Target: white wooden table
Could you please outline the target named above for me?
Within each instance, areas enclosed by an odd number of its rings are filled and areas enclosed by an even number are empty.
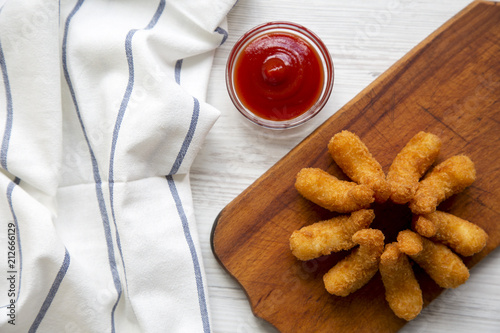
[[[207,278],[213,332],[217,333],[262,332],[277,332],[273,327],[252,314],[247,298],[237,282],[225,272],[213,256],[210,246],[210,231],[218,213],[234,198],[311,132],[423,39],[466,6],[471,0],[360,0],[351,2],[340,0],[240,0],[228,16],[229,39],[216,51],[207,97],[208,102],[221,111],[221,116],[209,134],[192,168],[191,177],[194,204]],[[292,21],[306,26],[320,36],[331,52],[335,66],[335,86],[328,104],[318,116],[301,127],[283,132],[264,130],[250,124],[236,111],[226,92],[224,74],[227,57],[232,46],[244,32],[258,24],[275,20]],[[405,326],[402,332],[500,332],[500,249],[497,249],[471,270],[471,277],[467,283],[456,289],[446,291],[426,308],[419,317]]]

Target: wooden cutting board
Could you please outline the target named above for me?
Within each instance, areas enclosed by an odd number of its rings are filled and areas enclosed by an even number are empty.
[[[327,143],[334,134],[345,129],[352,131],[359,135],[386,172],[395,156],[413,135],[422,130],[434,133],[444,141],[438,162],[456,154],[465,153],[475,162],[478,178],[471,187],[442,203],[438,209],[450,212],[479,225],[489,233],[489,242],[481,253],[464,260],[470,268],[499,245],[500,241],[500,3],[478,1],[471,4],[416,47],[311,134],[221,211],[212,229],[212,249],[219,262],[241,285],[247,294],[255,315],[268,321],[282,332],[395,332],[407,323],[394,315],[385,301],[383,284],[378,273],[366,286],[347,297],[339,297],[328,294],[322,282],[322,275],[347,253],[340,253],[306,262],[296,261],[289,249],[289,237],[293,231],[311,223],[331,217],[333,214],[309,202],[299,195],[294,187],[295,176],[302,167],[319,167],[343,179],[347,179],[328,154]],[[373,205],[376,217],[371,227],[383,230],[387,242],[394,241],[398,232],[409,227],[411,213],[406,206],[387,203],[383,205]],[[426,306],[443,291],[415,264],[414,269],[423,291]]]

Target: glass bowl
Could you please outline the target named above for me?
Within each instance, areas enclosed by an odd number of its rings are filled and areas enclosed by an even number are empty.
[[[322,110],[329,98],[333,87],[334,75],[333,61],[327,48],[317,35],[301,25],[290,22],[277,21],[267,23],[254,27],[242,36],[235,44],[229,55],[226,68],[226,84],[229,95],[233,103],[239,112],[249,120],[260,126],[273,129],[285,129],[295,127],[302,124],[316,115]]]

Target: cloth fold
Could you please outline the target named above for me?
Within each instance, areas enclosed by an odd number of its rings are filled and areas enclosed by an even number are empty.
[[[220,112],[204,102],[214,51],[227,37],[225,18],[236,1],[166,0],[109,1],[101,0],[6,0],[0,7],[0,137],[0,222],[3,226],[0,235],[0,272],[8,277],[0,279],[0,332],[209,332],[211,328],[205,276],[194,217],[189,178],[190,167],[206,136]]]

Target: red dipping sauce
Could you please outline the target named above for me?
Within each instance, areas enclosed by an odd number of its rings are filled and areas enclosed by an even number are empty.
[[[333,85],[333,65],[328,51],[319,38],[303,27],[292,23],[284,22],[273,22],[255,28],[241,38],[235,46],[230,56],[226,75],[229,93],[235,105],[246,117],[260,125],[273,128],[286,128],[295,126],[314,116],[324,105],[328,99]]]
[[[236,61],[234,72],[234,86],[243,104],[247,106],[252,112],[263,118],[271,120],[287,120],[297,117],[313,106],[321,93],[324,79],[322,63],[317,53],[310,44],[295,35],[281,32],[274,32],[259,37],[252,41],[244,48]]]

